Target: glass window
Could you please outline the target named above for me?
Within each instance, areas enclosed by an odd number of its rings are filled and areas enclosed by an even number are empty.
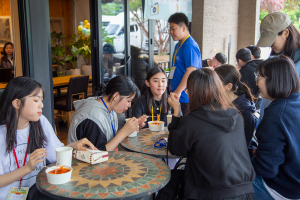
[[[124,0],[112,0],[108,2],[107,0],[102,0],[102,22],[108,24],[106,27],[102,26],[103,52],[103,63],[104,67],[103,72],[104,76],[104,82],[106,83],[114,77],[120,75],[125,75],[125,63],[126,63],[124,54],[125,50],[125,46],[124,23]]]
[[[144,81],[145,83],[146,76],[149,69],[149,63],[148,40],[149,36],[148,29],[148,20],[143,19],[142,0],[130,0],[130,23],[131,27],[135,27],[135,32],[130,32],[130,41],[131,63],[131,75],[134,81],[143,94],[145,87]]]
[[[108,35],[116,35],[118,30],[119,30],[120,25],[116,24],[110,24],[106,27],[106,31]]]
[[[135,32],[135,28],[134,30],[135,26],[134,25],[130,25],[130,32]]]

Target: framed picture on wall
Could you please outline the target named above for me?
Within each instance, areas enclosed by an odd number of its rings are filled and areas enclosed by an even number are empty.
[[[0,16],[0,28],[1,26],[0,33],[0,47],[4,47],[5,43],[8,42],[12,42],[12,33],[11,20],[11,16]]]

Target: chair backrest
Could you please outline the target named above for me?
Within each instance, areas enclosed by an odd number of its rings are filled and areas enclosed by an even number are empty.
[[[9,82],[12,78],[12,69],[10,68],[0,68],[0,82]]]
[[[5,89],[0,89],[0,101],[2,97],[2,95]]]
[[[82,76],[74,77],[70,78],[67,94],[66,104],[67,106],[67,108],[70,112],[72,109],[72,95],[80,93],[84,93],[84,98],[87,98],[87,93],[89,80],[89,76],[87,74],[86,76]]]

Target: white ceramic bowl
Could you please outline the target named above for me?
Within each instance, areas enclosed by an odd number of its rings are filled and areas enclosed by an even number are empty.
[[[149,130],[152,131],[162,131],[164,128],[164,121],[150,121],[148,122]],[[153,124],[155,123],[160,123],[157,125]]]
[[[68,173],[58,174],[52,174],[48,173],[48,172],[56,169],[62,166],[52,166],[54,167],[50,167],[45,170],[48,182],[51,184],[56,184],[54,185],[63,184],[69,182],[71,179],[71,175],[73,170],[72,167],[66,166],[63,167],[70,169],[72,171],[66,172]]]

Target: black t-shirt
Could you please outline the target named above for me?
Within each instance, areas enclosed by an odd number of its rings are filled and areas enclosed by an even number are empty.
[[[106,151],[106,148],[107,140],[106,136],[97,124],[93,121],[89,119],[86,119],[83,121],[77,126],[76,131],[76,135],[78,140],[85,138],[87,138],[94,146],[100,150]]]
[[[150,114],[147,108],[146,96],[144,95],[142,95],[133,106],[132,111],[132,116],[138,118],[144,114],[149,115],[147,116],[152,116],[152,112]],[[155,105],[154,103],[153,108],[154,116],[156,117],[153,118],[155,122],[158,119],[156,118],[157,114],[160,114],[160,109],[161,101],[156,101],[155,99]],[[167,126],[167,113],[161,113],[160,120],[165,122],[165,126]],[[147,122],[152,121],[152,117],[148,117],[146,122],[145,123],[145,127],[143,128],[148,128],[148,124]],[[158,111],[157,109],[158,107]]]
[[[210,59],[204,59],[206,60],[202,60],[202,67],[209,67],[209,66],[207,62],[208,60],[212,60]]]

